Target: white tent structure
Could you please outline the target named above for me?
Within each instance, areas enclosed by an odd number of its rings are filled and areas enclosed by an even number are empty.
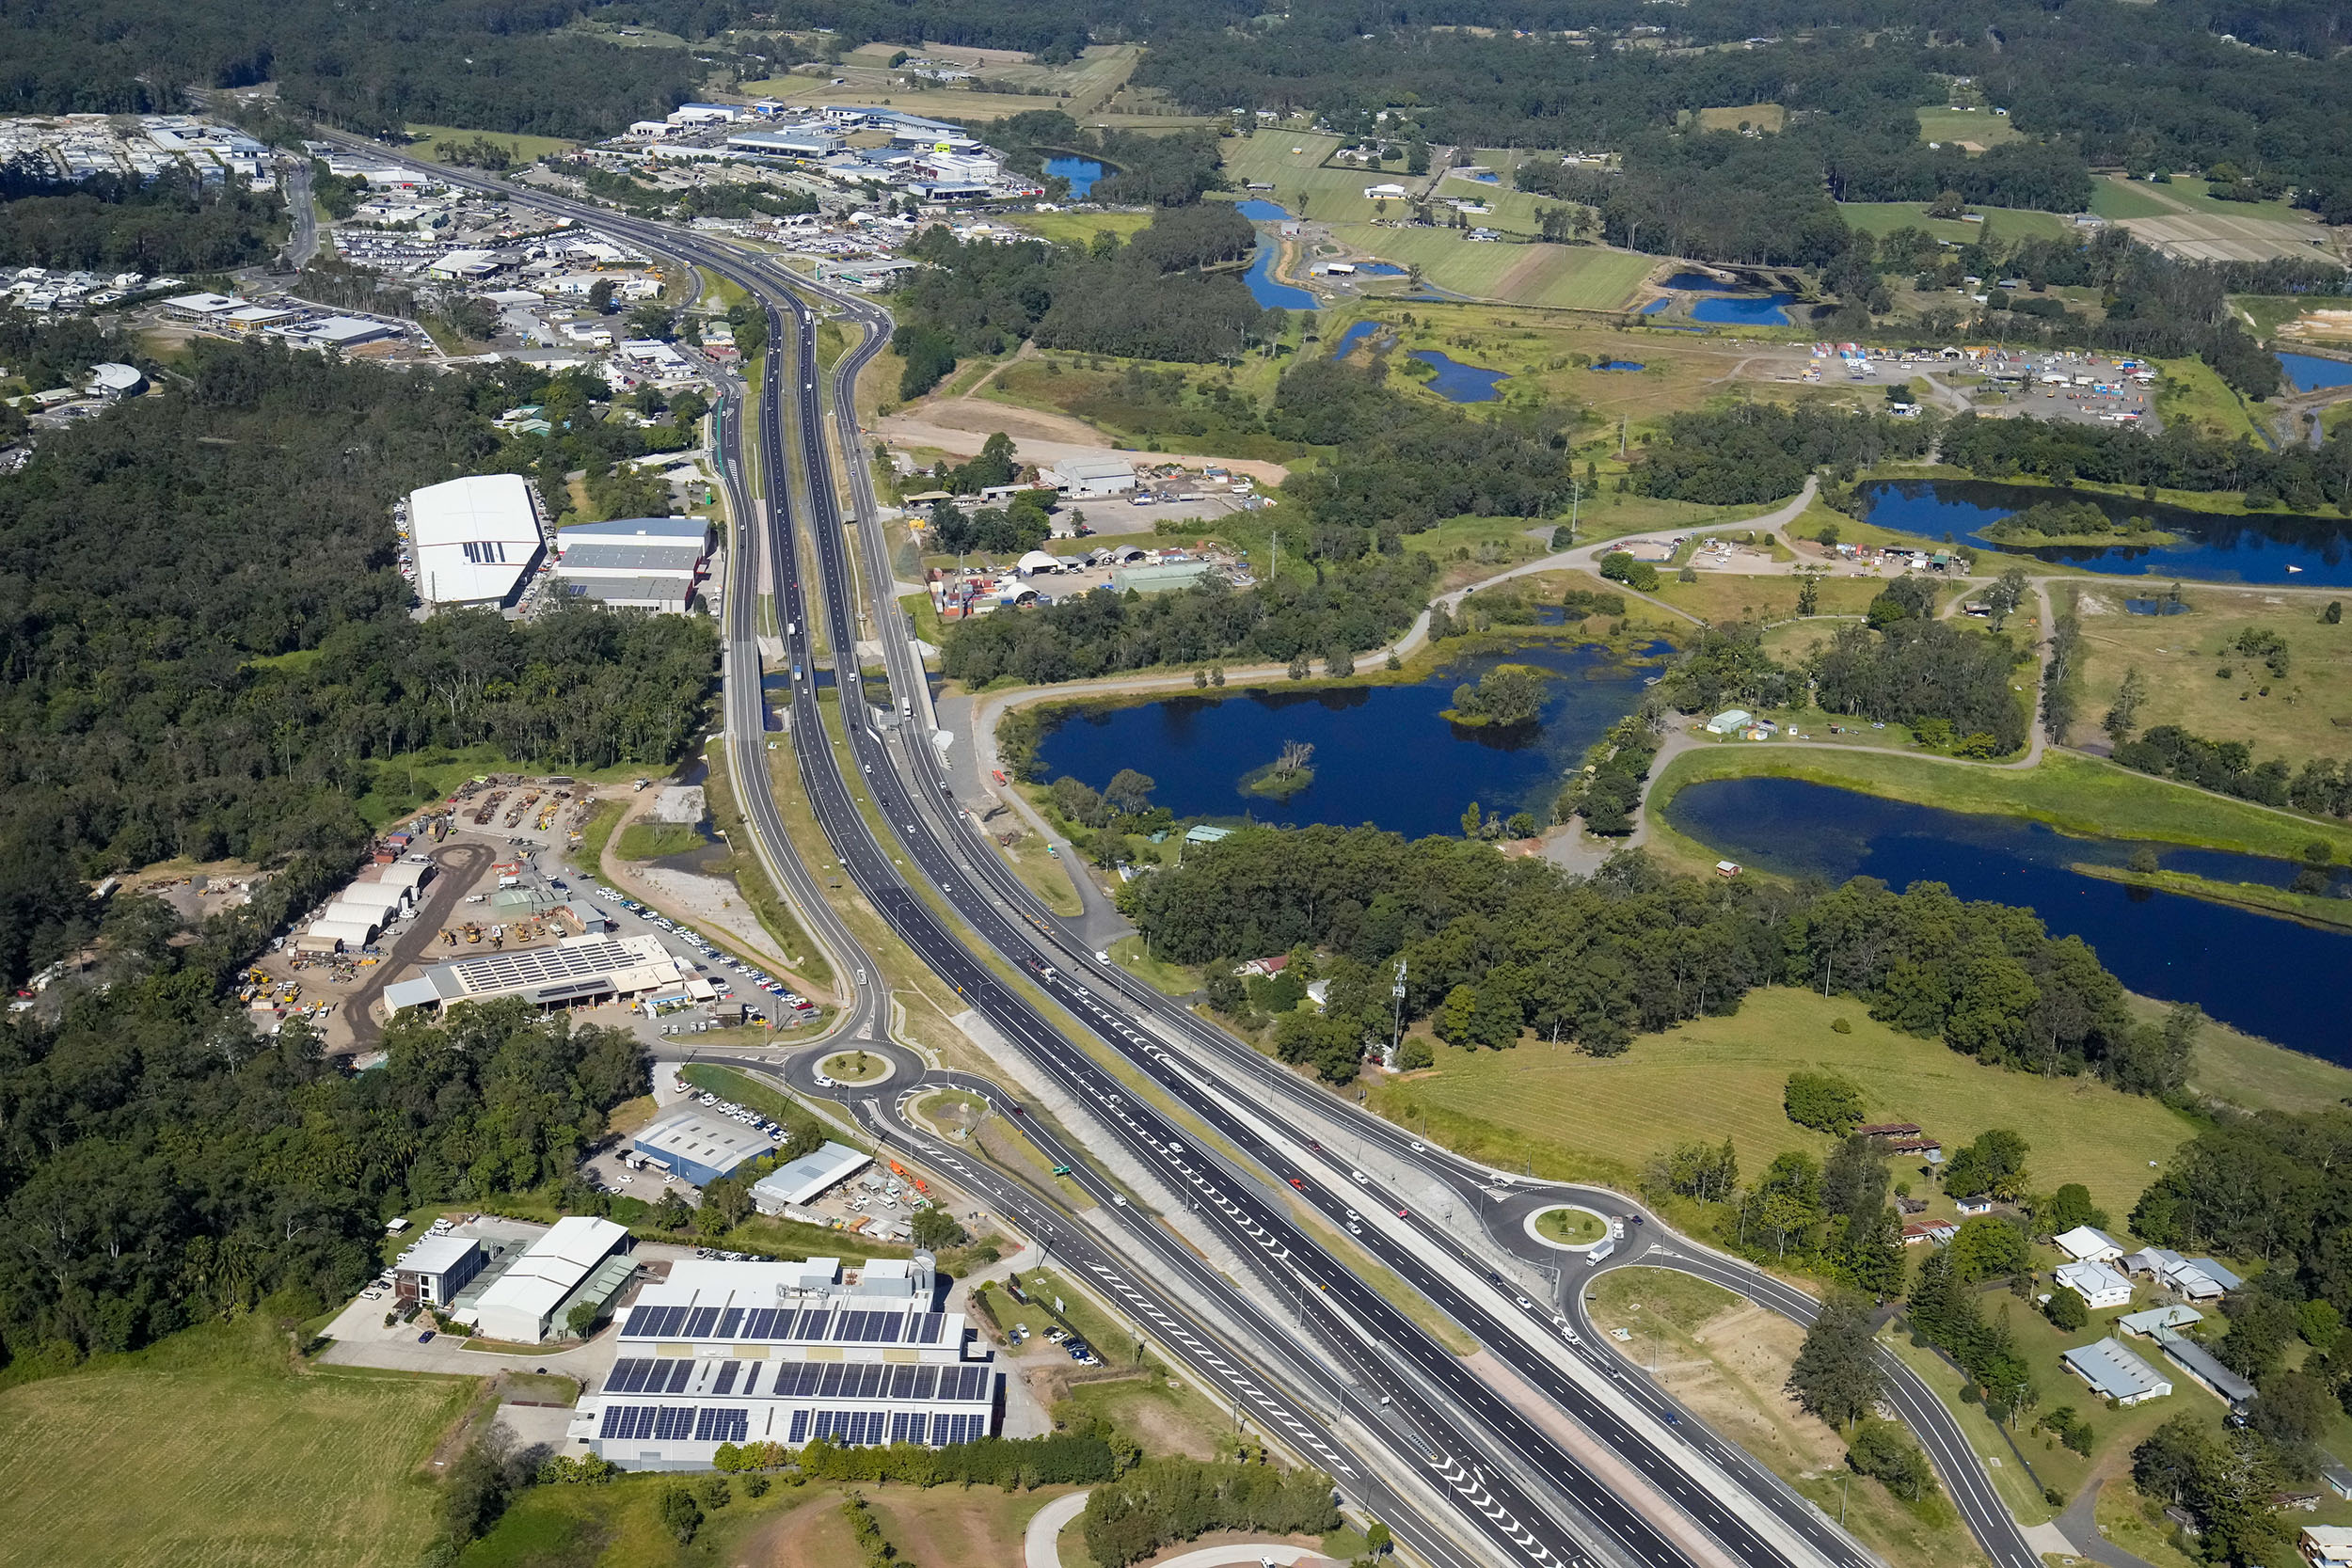
[[[1041,550],[1032,550],[1022,556],[1016,565],[1016,570],[1022,575],[1026,576],[1038,573],[1052,573],[1060,571],[1064,563],[1061,559]]]

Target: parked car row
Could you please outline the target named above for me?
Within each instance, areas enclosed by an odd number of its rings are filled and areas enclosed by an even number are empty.
[[[756,988],[776,995],[802,1015],[815,1015],[815,1005],[754,966],[728,955],[698,932],[630,898],[612,886],[600,884],[596,887],[593,895],[668,932],[708,959],[718,969],[735,971]],[[710,977],[713,985],[723,995],[732,993],[732,984],[723,974],[713,973]]]

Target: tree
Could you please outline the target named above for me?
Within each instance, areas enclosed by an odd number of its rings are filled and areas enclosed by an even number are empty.
[[[595,1303],[583,1300],[575,1304],[566,1316],[566,1325],[574,1338],[584,1339],[590,1337],[600,1316],[599,1309]]]
[[[2089,1322],[2090,1310],[2085,1299],[2072,1287],[2060,1285],[2051,1294],[2043,1309],[2049,1321],[2059,1329],[2070,1333],[2085,1327]]]
[[[1761,1178],[1753,1196],[1748,1217],[1753,1227],[1773,1241],[1777,1256],[1784,1258],[1791,1251],[1810,1252],[1822,1214],[1820,1200],[1820,1168],[1811,1156],[1798,1149],[1778,1155]]]
[[[1820,571],[1801,570],[1796,575],[1798,584],[1797,613],[1800,617],[1811,617],[1818,612],[1820,582],[1825,574]]]
[[[1869,1413],[1883,1394],[1883,1381],[1877,1362],[1869,1303],[1840,1291],[1825,1301],[1807,1331],[1786,1387],[1809,1412],[1841,1428]]]
[[[1784,1089],[1784,1108],[1791,1122],[1843,1138],[1861,1121],[1864,1111],[1859,1088],[1834,1074],[1801,1071],[1789,1075]]]
[[[2024,1228],[2009,1216],[1986,1214],[1964,1219],[1947,1250],[1956,1275],[1964,1282],[2013,1275],[2029,1267],[2029,1249]]]
[[[1907,1501],[1917,1501],[1932,1484],[1932,1472],[1924,1455],[1900,1423],[1878,1418],[1864,1419],[1855,1430],[1849,1446],[1848,1463],[1855,1472],[1880,1481],[1889,1491]]]
[[[1638,592],[1646,593],[1655,591],[1659,583],[1659,575],[1653,563],[1636,559],[1626,551],[1611,551],[1602,558],[1599,567],[1600,575],[1605,578],[1622,582]]]
[[[2023,568],[2012,567],[2004,573],[1983,592],[1979,599],[1988,611],[1994,630],[1999,631],[2009,616],[2016,611],[2022,602],[2027,588],[2027,580]]]
[[[591,285],[587,297],[588,306],[592,312],[599,316],[612,314],[615,285],[614,280],[609,277],[598,279]]]
[[[1989,1194],[1995,1198],[2011,1201],[2026,1192],[2026,1159],[2029,1148],[2020,1135],[2008,1129],[1991,1128],[1952,1156],[1944,1174],[1945,1191],[1956,1197],[1971,1197]]]
[[[1124,768],[1114,774],[1103,792],[1103,798],[1119,810],[1129,815],[1140,815],[1150,810],[1150,797],[1156,787],[1156,782],[1150,776],[1131,768]]]
[[[686,1485],[673,1484],[663,1489],[658,1509],[663,1528],[682,1545],[691,1542],[703,1523],[704,1514],[691,1491]]]
[[[2046,1236],[2055,1236],[2080,1227],[2104,1229],[2109,1223],[2107,1213],[2092,1204],[2087,1188],[2081,1183],[2065,1183],[2034,1212],[2038,1233]]]
[[[2111,706],[2104,718],[2102,727],[2111,739],[2119,745],[2130,739],[2137,723],[2137,715],[2145,699],[2145,684],[2136,665],[2127,668]]]
[[[964,1243],[970,1239],[965,1227],[948,1212],[936,1206],[917,1212],[911,1221],[912,1239],[914,1246],[934,1252]]]

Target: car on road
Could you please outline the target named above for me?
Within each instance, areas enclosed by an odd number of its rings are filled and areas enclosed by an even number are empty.
[[[1523,1295],[1518,1295],[1514,1298],[1517,1305],[1523,1309],[1535,1310],[1535,1304],[1529,1298]]]
[[[1396,1211],[1397,1217],[1404,1219],[1410,1217],[1408,1209],[1401,1206]]]
[[[1369,1180],[1365,1174],[1359,1170],[1351,1169],[1350,1174],[1352,1180],[1359,1185],[1369,1186]]]
[[[1420,1141],[1411,1141],[1408,1146],[1416,1153],[1426,1153],[1426,1146]]]
[[[1289,1184],[1301,1192],[1305,1191],[1304,1184],[1300,1178],[1295,1176],[1288,1179]]]

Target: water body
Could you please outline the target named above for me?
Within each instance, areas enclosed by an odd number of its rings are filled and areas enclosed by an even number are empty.
[[[1611,359],[1595,363],[1592,367],[1595,371],[1607,372],[1639,372],[1646,369],[1644,363]]]
[[[2352,362],[2328,357],[2283,352],[2277,356],[2292,387],[2298,392],[2352,385]]]
[[[2125,864],[2139,844],[2068,837],[2039,824],[1894,801],[1791,779],[1736,779],[1695,784],[1677,794],[1664,814],[1674,827],[1725,855],[1787,876],[1818,875],[1835,882],[1858,875],[1874,876],[1899,890],[1915,880],[1945,881],[1958,896],[2034,908],[2054,935],[2078,935],[2128,988],[2155,997],[2198,1003],[2213,1017],[2285,1045],[2352,1066],[2352,1048],[2328,978],[2352,963],[2352,933],[2322,929],[2194,897],[2136,888],[2074,872],[2070,863]],[[2284,882],[2298,867],[2256,857],[2149,845],[2166,868],[2226,879]]]
[[[1499,382],[1509,378],[1509,374],[1457,362],[1439,351],[1415,351],[1409,357],[1435,367],[1438,372],[1430,384],[1440,396],[1456,403],[1471,403],[1496,400]]]
[[[1307,291],[1279,282],[1274,277],[1272,269],[1279,257],[1279,246],[1262,238],[1244,280],[1252,296],[1262,308],[1311,310],[1318,308],[1317,298]],[[1254,198],[1237,203],[1240,212],[1254,222],[1279,223],[1292,216],[1276,202]]]
[[[1380,324],[1375,321],[1365,320],[1351,324],[1337,340],[1330,352],[1330,356],[1335,359],[1345,357],[1357,344],[1373,336],[1379,330]]]
[[[1052,724],[1039,745],[1039,768],[1043,777],[1073,776],[1099,789],[1121,768],[1136,768],[1157,781],[1153,800],[1180,815],[1302,824],[1376,825],[1412,837],[1459,832],[1462,811],[1471,800],[1502,815],[1548,805],[1588,747],[1636,704],[1651,670],[1597,646],[1539,643],[1455,660],[1419,683],[1300,690],[1271,687],[1216,696],[1189,694],[1151,704],[1076,710]],[[1500,662],[1533,664],[1553,673],[1537,722],[1510,730],[1458,727],[1441,718],[1455,687]],[[1290,739],[1313,744],[1313,784],[1286,802],[1245,792],[1241,778],[1273,761]],[[1652,656],[1667,651],[1661,642],[1642,651]]]
[[[1638,313],[1645,315],[1655,315],[1666,310],[1674,302],[1668,298],[1660,298],[1645,304]]]
[[[1986,525],[2040,502],[2059,499],[2089,501],[2117,520],[2140,515],[2182,540],[2174,546],[2053,546],[2018,552],[2106,574],[2312,587],[2352,587],[2352,526],[2341,520],[2296,515],[2220,515],[2127,498],[1977,481],[1933,480],[1878,482],[1865,486],[1866,521],[1938,539],[1948,533],[1989,545],[1979,533]]]
[[[1357,274],[1364,276],[1386,277],[1404,276],[1407,274],[1408,268],[1391,263],[1376,261],[1357,262]]]
[[[1725,293],[1736,287],[1704,273],[1685,271],[1671,275],[1661,286],[1667,289],[1689,292]]]
[[[1045,164],[1045,172],[1050,176],[1057,176],[1069,181],[1072,198],[1081,199],[1087,198],[1093,185],[1106,175],[1104,166],[1094,160],[1071,156],[1048,158]]]
[[[1692,320],[1704,323],[1750,325],[1785,325],[1790,323],[1785,308],[1794,303],[1794,295],[1787,293],[1775,293],[1765,296],[1722,296],[1696,301],[1692,308]]]
[[[1244,216],[1255,222],[1279,222],[1290,218],[1291,214],[1278,203],[1261,198],[1249,198],[1237,203],[1238,209]]]

